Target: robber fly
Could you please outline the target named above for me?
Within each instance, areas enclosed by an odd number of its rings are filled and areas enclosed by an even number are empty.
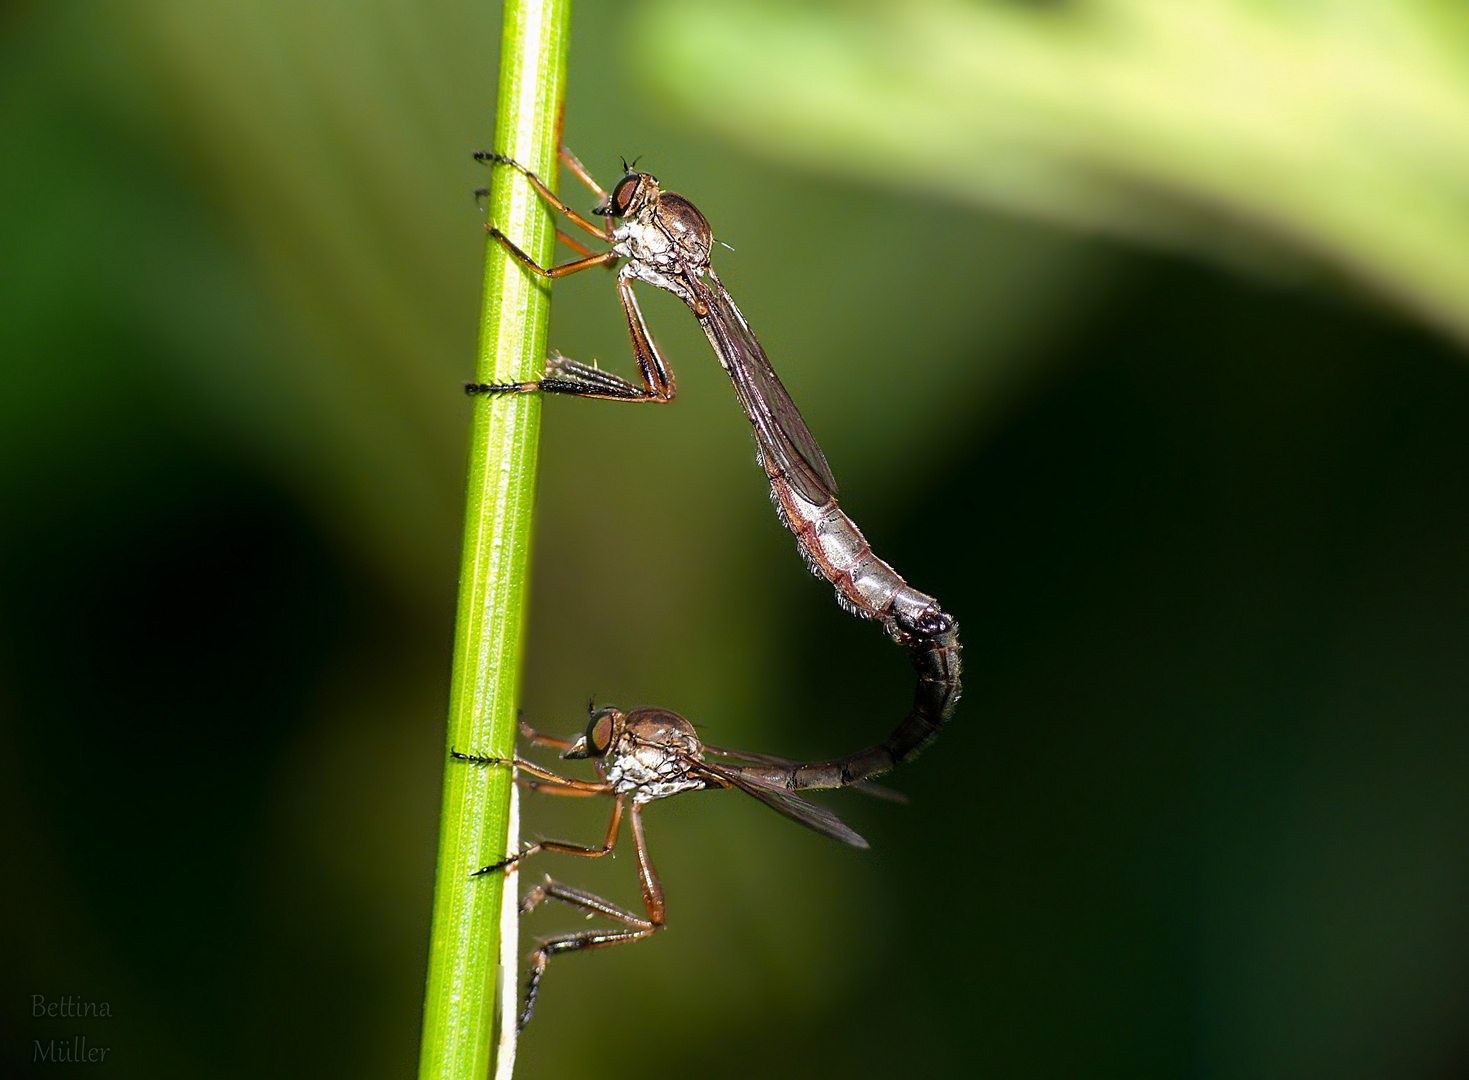
[[[561,749],[563,759],[591,759],[602,779],[587,781],[564,777],[531,762],[451,752],[453,758],[473,764],[514,766],[523,785],[554,794],[574,796],[610,795],[615,802],[602,844],[593,846],[543,839],[496,863],[476,871],[476,875],[508,871],[537,852],[550,852],[596,858],[613,851],[624,816],[630,820],[645,915],[630,912],[586,891],[548,877],[524,896],[520,909],[527,914],[548,898],[619,923],[619,928],[581,931],[545,940],[533,954],[518,1026],[522,1029],[531,1017],[550,956],[629,943],[649,937],[665,926],[665,897],[647,848],[641,814],[644,804],[684,792],[709,789],[735,789],[750,795],[777,812],[821,834],[863,850],[868,842],[829,811],[790,792],[789,772],[799,766],[770,757],[723,750],[703,745],[692,724],[680,715],[660,708],[638,708],[626,713],[611,707],[592,709],[585,733],[574,741],[541,734],[522,723],[522,734],[534,744]]]

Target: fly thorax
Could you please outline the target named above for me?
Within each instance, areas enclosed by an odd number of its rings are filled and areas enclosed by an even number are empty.
[[[702,789],[705,785],[703,779],[690,773],[687,763],[689,757],[703,758],[701,753],[689,754],[685,748],[683,753],[671,751],[670,746],[642,743],[610,757],[604,766],[608,781],[618,794],[632,794],[635,802],[643,803],[684,791]]]
[[[618,226],[614,233],[615,248],[629,258],[657,264],[667,264],[672,258],[673,245],[668,235],[649,220],[629,219]]]
[[[693,302],[692,294],[682,280],[676,277],[671,277],[661,272],[651,263],[638,260],[629,260],[619,272],[623,276],[639,281],[671,293],[692,306]]]
[[[685,791],[703,789],[706,785],[702,779],[681,775],[679,777],[656,781],[639,786],[633,795],[633,802],[638,803],[645,803]]]
[[[684,791],[700,789],[706,786],[702,778],[693,776],[673,758],[663,754],[657,762],[643,761],[636,756],[622,757],[606,765],[607,780],[618,794],[632,794],[634,802],[643,803],[666,797]]]

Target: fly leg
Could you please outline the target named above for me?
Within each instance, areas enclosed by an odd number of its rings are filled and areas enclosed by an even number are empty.
[[[556,231],[557,240],[571,248],[583,256],[591,256],[596,253],[580,240],[558,227]],[[477,204],[481,202],[490,195],[490,188],[479,188],[473,193]]]
[[[521,911],[528,914],[546,899],[554,899],[593,914],[598,914],[622,924],[626,929],[596,930],[569,934],[544,941],[532,956],[524,1003],[517,1027],[523,1029],[531,1017],[549,958],[554,955],[606,947],[635,941],[651,936],[665,925],[665,904],[662,888],[648,854],[640,814],[640,804],[634,804],[630,814],[642,892],[647,918],[642,918],[586,891],[557,882],[549,878],[528,892],[522,901]]]
[[[592,782],[567,778],[519,758],[507,759],[474,755],[451,751],[453,759],[481,765],[508,765],[535,778],[528,781],[516,780],[533,789],[560,795],[583,797],[613,793],[612,785],[602,782]],[[599,847],[554,840],[541,840],[499,861],[476,870],[471,876],[478,876],[499,870],[508,871],[525,858],[540,851],[549,851],[588,857],[601,857],[612,851],[617,840],[624,809],[624,798],[618,795],[604,840]]]
[[[656,932],[662,924],[655,924],[586,891],[557,882],[548,876],[544,882],[528,892],[521,902],[521,913],[528,914],[545,899],[554,899],[593,914],[597,914],[623,924],[627,929],[585,931],[548,939],[532,955],[523,1004],[517,1027],[522,1030],[530,1020],[549,957],[563,953],[599,948],[639,940]]]
[[[518,724],[520,735],[536,745],[557,749],[564,751],[572,748],[576,740],[544,734],[531,727],[524,719],[524,710],[519,710],[518,715]],[[499,763],[504,759],[480,758],[455,752],[452,755],[459,759],[484,763]],[[588,705],[589,714],[595,707],[595,702],[591,701]]]
[[[585,845],[562,841],[544,839],[529,845],[519,852],[475,871],[471,876],[478,876],[498,871],[509,871],[530,856],[542,851],[552,852],[590,858],[600,858],[610,853],[615,846],[624,812],[624,797],[619,795],[615,800],[613,812],[602,844],[598,846]]]
[[[530,762],[518,758],[506,759],[463,754],[457,751],[450,751],[453,758],[475,764],[490,765],[509,765],[521,772],[529,773],[532,779],[516,775],[515,782],[525,788],[562,796],[585,797],[611,793],[611,787],[605,783],[584,781],[560,776]]]
[[[610,243],[612,239],[611,230],[590,221],[564,202],[532,171],[520,163],[503,155],[490,151],[478,151],[473,154],[474,159],[482,163],[506,165],[525,177],[546,202],[592,236]],[[589,172],[571,152],[562,147],[559,155],[575,175],[604,201],[608,194],[592,179]],[[481,198],[482,189],[475,194]]]
[[[591,795],[612,793],[612,787],[604,782],[584,781],[561,776],[534,763],[518,758],[509,759],[461,753],[451,749],[451,758],[478,765],[509,765],[536,778],[528,782],[528,786],[561,794]]]
[[[537,745],[563,750],[569,750],[574,744],[574,740],[548,735],[539,732],[526,723],[522,717],[519,723],[520,734],[528,740]]]
[[[567,264],[546,268],[540,266],[494,225],[486,225],[487,230],[520,264],[539,276],[555,279],[597,266],[609,266],[620,257],[613,251],[594,253],[583,244],[558,229],[557,236],[584,256]],[[611,230],[595,224],[564,202],[533,172],[518,162],[494,152],[480,151],[473,155],[478,162],[507,165],[520,173],[530,182],[542,199],[577,226],[603,242],[611,243],[613,239]],[[584,167],[573,155],[563,151],[563,156],[575,174],[605,198],[605,193],[591,181]],[[487,189],[478,189],[476,199],[488,194]]]
[[[525,393],[539,391],[607,400],[662,404],[672,401],[676,395],[676,380],[659,352],[648,330],[629,278],[620,274],[618,281],[619,298],[624,310],[642,385],[591,365],[572,360],[553,352],[547,357],[546,374],[541,379],[509,384],[466,383],[465,392],[471,395],[507,393]],[[495,229],[490,230],[528,270],[552,278],[562,276],[617,256],[611,251],[548,270],[540,267]]]

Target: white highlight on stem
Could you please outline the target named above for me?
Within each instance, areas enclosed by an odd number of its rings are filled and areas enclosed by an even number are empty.
[[[494,1080],[512,1080],[517,1044],[518,996],[519,920],[518,863],[504,877],[500,918],[500,944],[498,973],[499,1015],[499,1034],[495,1057]],[[520,850],[520,788],[512,779],[505,851],[514,852]]]

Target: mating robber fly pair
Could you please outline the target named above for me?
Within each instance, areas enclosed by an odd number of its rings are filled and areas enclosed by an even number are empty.
[[[545,392],[628,402],[667,403],[675,397],[675,379],[648,332],[634,289],[636,281],[668,291],[687,304],[708,338],[754,431],[758,461],[768,477],[772,501],[811,571],[833,585],[839,605],[859,617],[876,620],[894,641],[906,647],[918,680],[911,708],[886,740],[844,757],[808,764],[703,746],[689,721],[665,709],[593,709],[585,734],[572,742],[521,728],[533,744],[561,749],[563,759],[592,759],[602,779],[575,781],[528,762],[452,752],[457,760],[482,765],[513,765],[527,787],[558,795],[611,795],[615,805],[604,842],[598,847],[544,840],[476,873],[504,872],[540,850],[596,858],[613,850],[624,814],[630,819],[646,918],[548,877],[523,899],[524,912],[551,898],[620,924],[618,929],[585,931],[548,939],[534,954],[519,1026],[529,1020],[549,956],[641,940],[665,925],[665,900],[644,837],[640,808],[648,802],[685,791],[736,788],[807,828],[862,849],[868,843],[831,813],[794,793],[799,790],[855,787],[882,794],[866,780],[912,757],[933,739],[959,702],[961,659],[957,622],[931,597],[909,586],[871,547],[839,504],[837,483],[823,453],[737,305],[710,263],[713,233],[703,214],[682,195],[663,190],[654,176],[629,170],[609,193],[599,187],[575,156],[562,149],[561,161],[601,199],[591,213],[609,221],[602,227],[565,204],[530,169],[497,153],[479,152],[475,160],[512,169],[572,224],[609,246],[598,252],[559,230],[557,235],[582,256],[564,265],[542,268],[492,224],[486,229],[527,272],[549,279],[619,263],[616,289],[627,318],[640,383],[552,353],[539,380],[506,384],[468,384],[469,394]]]

